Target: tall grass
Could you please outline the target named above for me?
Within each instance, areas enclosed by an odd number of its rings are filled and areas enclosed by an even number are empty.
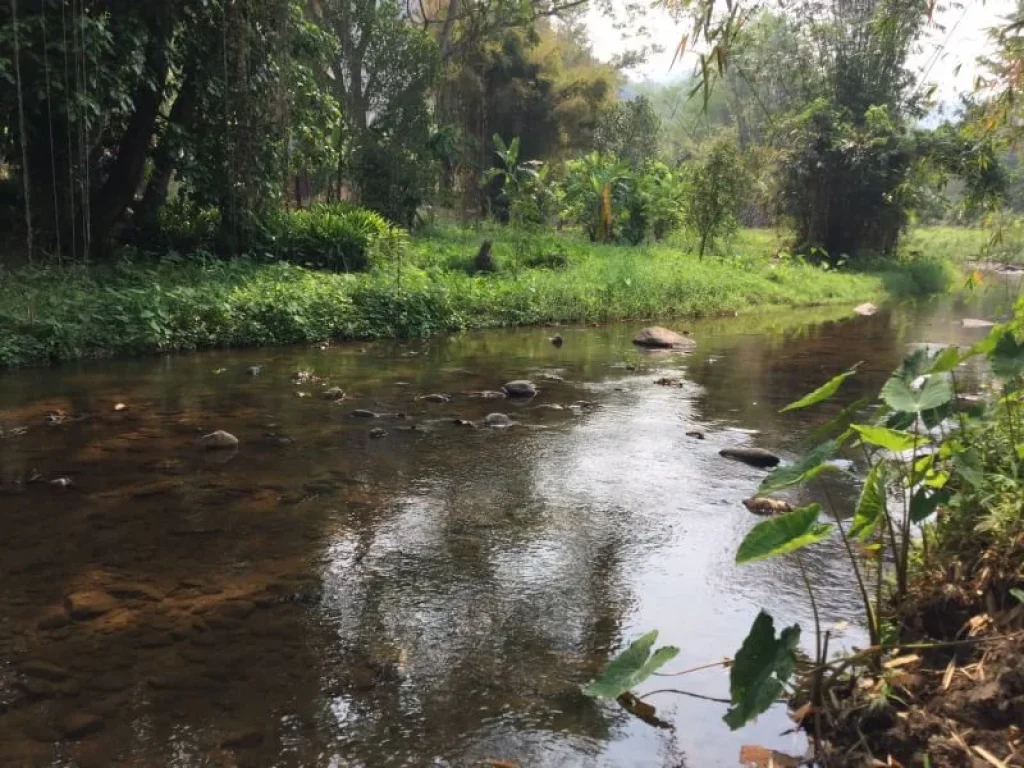
[[[902,288],[891,273],[851,274],[828,271],[795,260],[772,258],[775,243],[770,233],[744,232],[734,242],[735,257],[700,260],[677,244],[642,247],[594,246],[567,235],[520,233],[503,228],[459,229],[442,226],[414,239],[406,251],[366,272],[347,274],[317,271],[286,263],[262,263],[252,260],[166,260],[91,267],[30,269],[0,274],[0,365],[8,366],[55,360],[218,347],[312,342],[332,338],[369,338],[415,336],[473,328],[645,318],[729,314],[769,306],[803,306],[858,302],[913,285],[919,277],[901,266]],[[481,240],[493,239],[497,273],[471,275],[471,261]]]

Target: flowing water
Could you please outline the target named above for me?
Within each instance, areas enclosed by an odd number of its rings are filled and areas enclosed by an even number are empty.
[[[718,456],[722,446],[758,446],[792,459],[809,430],[839,405],[779,417],[776,410],[851,364],[865,360],[842,400],[873,394],[914,342],[970,342],[985,334],[956,322],[965,314],[992,317],[1006,307],[1002,289],[852,319],[846,311],[806,310],[691,324],[699,348],[692,356],[645,357],[630,347],[637,324],[562,329],[564,347],[551,346],[546,329],[477,333],[416,343],[221,352],[0,373],[0,766],[469,766],[502,759],[524,766],[732,766],[744,742],[798,752],[805,746],[779,707],[737,734],[722,724],[723,704],[671,694],[651,698],[673,729],[656,729],[610,704],[586,699],[579,689],[628,641],[651,627],[680,649],[677,670],[732,655],[762,606],[780,622],[811,621],[795,564],[786,558],[737,568],[733,553],[756,519],[739,503],[756,489],[763,472]],[[838,546],[825,544],[808,555],[826,621],[853,620],[844,643],[858,643],[858,602]],[[713,697],[728,696],[727,672],[711,669],[680,678],[659,678],[641,688],[678,687]],[[542,390],[532,401],[491,400],[467,395],[528,377]],[[198,438],[219,428],[240,438],[238,451],[204,451]],[[517,422],[504,429],[455,425],[499,410]],[[832,501],[848,504],[853,485],[833,480]],[[348,393],[339,403],[323,397],[331,385]],[[377,420],[353,416],[355,408],[386,414]],[[416,399],[430,393],[450,394],[449,403]],[[681,387],[654,384],[662,376],[679,378]],[[299,369],[317,378],[295,383]]]

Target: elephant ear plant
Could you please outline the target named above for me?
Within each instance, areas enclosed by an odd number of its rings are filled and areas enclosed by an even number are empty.
[[[860,669],[884,675],[887,657],[907,648],[883,614],[886,606],[896,605],[907,596],[911,561],[929,565],[929,541],[936,541],[941,529],[932,522],[939,507],[955,506],[959,497],[984,481],[984,459],[971,444],[972,430],[998,421],[1014,447],[1012,475],[1024,457],[1024,434],[1020,420],[1024,349],[1011,328],[998,325],[987,338],[967,350],[951,347],[934,354],[922,349],[911,354],[885,383],[872,409],[862,400],[847,407],[812,435],[818,442],[800,458],[771,472],[760,485],[760,495],[801,486],[822,500],[756,524],[744,538],[735,556],[739,564],[787,555],[795,560],[804,582],[815,624],[814,658],[808,666],[797,664],[801,627],[795,624],[777,632],[773,618],[762,609],[734,658],[718,664],[730,667],[730,706],[723,719],[732,730],[746,725],[783,698],[806,696],[815,719],[815,749],[820,750],[821,717],[833,699],[829,692],[842,673]],[[848,558],[851,577],[862,600],[863,620],[871,646],[846,656],[829,659],[830,630],[822,630],[817,604],[818,592],[802,559],[802,550],[837,535]],[[601,676],[583,690],[589,696],[619,699],[676,655],[676,649],[661,649],[648,655],[655,638],[652,632],[639,641],[647,651],[639,653],[636,642],[610,663]],[[817,480],[824,472],[842,472],[834,458],[841,449],[862,454],[867,466],[853,516],[844,518]],[[1000,394],[988,406],[958,395],[957,368],[972,357],[985,355]],[[833,398],[847,379],[856,374],[856,365],[780,411],[810,408]],[[798,681],[793,681],[798,665],[802,672]]]

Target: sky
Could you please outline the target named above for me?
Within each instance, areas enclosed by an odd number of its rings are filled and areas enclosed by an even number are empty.
[[[937,85],[935,97],[940,104],[951,105],[958,102],[958,93],[972,90],[975,78],[979,71],[976,62],[977,57],[990,51],[985,32],[1011,12],[1015,4],[1014,0],[964,0],[960,8],[947,8],[936,12],[934,21],[944,29],[930,29],[921,42],[921,50],[909,61],[913,70]],[[693,56],[671,65],[674,52],[686,29],[662,10],[651,10],[642,24],[650,30],[648,41],[661,45],[664,51],[649,58],[646,63],[630,74],[632,80],[662,82],[673,80],[690,73],[694,63]],[[615,28],[613,21],[592,8],[587,17],[587,23],[595,54],[605,60],[637,44]],[[962,65],[957,74],[955,66]]]

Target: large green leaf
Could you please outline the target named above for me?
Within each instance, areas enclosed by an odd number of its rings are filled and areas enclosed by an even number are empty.
[[[745,537],[736,554],[736,562],[741,564],[788,553],[821,541],[828,537],[832,531],[832,524],[820,524],[818,520],[820,505],[812,504],[779,516],[768,519],[756,525]]]
[[[762,610],[755,620],[748,635],[736,655],[730,674],[730,688],[733,705],[723,718],[732,730],[736,730],[766,711],[781,695],[794,670],[796,658],[795,653],[800,637],[800,625],[794,625],[784,629],[776,639],[773,617]]]
[[[792,464],[779,467],[772,471],[762,482],[759,488],[759,495],[765,495],[795,485],[808,481],[826,471],[838,469],[833,465],[828,463],[837,451],[839,444],[837,440],[829,440],[812,449],[800,460]]]
[[[984,482],[984,473],[981,458],[976,449],[972,448],[968,448],[954,455],[953,460],[953,465],[955,470],[958,475],[976,489],[981,487]]]
[[[857,504],[853,521],[850,531],[852,537],[866,538],[873,533],[884,516],[886,511],[888,476],[888,465],[882,461],[874,463],[866,479]]]
[[[639,638],[612,660],[598,678],[583,688],[585,695],[600,698],[616,699],[621,695],[644,681],[679,653],[679,649],[672,646],[665,646],[651,652],[659,632],[653,630]]]
[[[886,449],[895,453],[899,453],[927,443],[925,439],[907,432],[876,426],[855,424],[851,426],[860,436],[863,441],[869,444]]]
[[[939,504],[947,502],[951,497],[951,492],[946,489],[936,489],[926,486],[922,486],[916,490],[911,499],[909,511],[909,515],[912,522],[919,523],[928,518],[936,509]]]
[[[895,411],[907,413],[917,413],[937,408],[949,402],[955,396],[951,384],[944,374],[927,375],[923,386],[914,389],[910,379],[895,375],[889,379],[883,387],[880,394],[883,401]]]
[[[857,400],[844,408],[832,419],[814,430],[807,438],[807,443],[813,443],[842,432],[848,429],[850,424],[859,412],[871,401],[865,397]]]
[[[972,355],[970,351],[962,352],[957,346],[949,346],[936,356],[930,368],[930,372],[933,374],[945,373],[953,370]]]
[[[990,361],[993,373],[998,377],[1004,380],[1008,380],[1024,374],[1024,344],[1018,343],[1012,332],[1006,332],[998,340],[990,356]]]
[[[858,364],[849,370],[834,377],[824,384],[798,400],[787,405],[778,412],[785,413],[789,411],[805,408],[816,404],[831,398],[838,390],[844,381],[855,373]]]

